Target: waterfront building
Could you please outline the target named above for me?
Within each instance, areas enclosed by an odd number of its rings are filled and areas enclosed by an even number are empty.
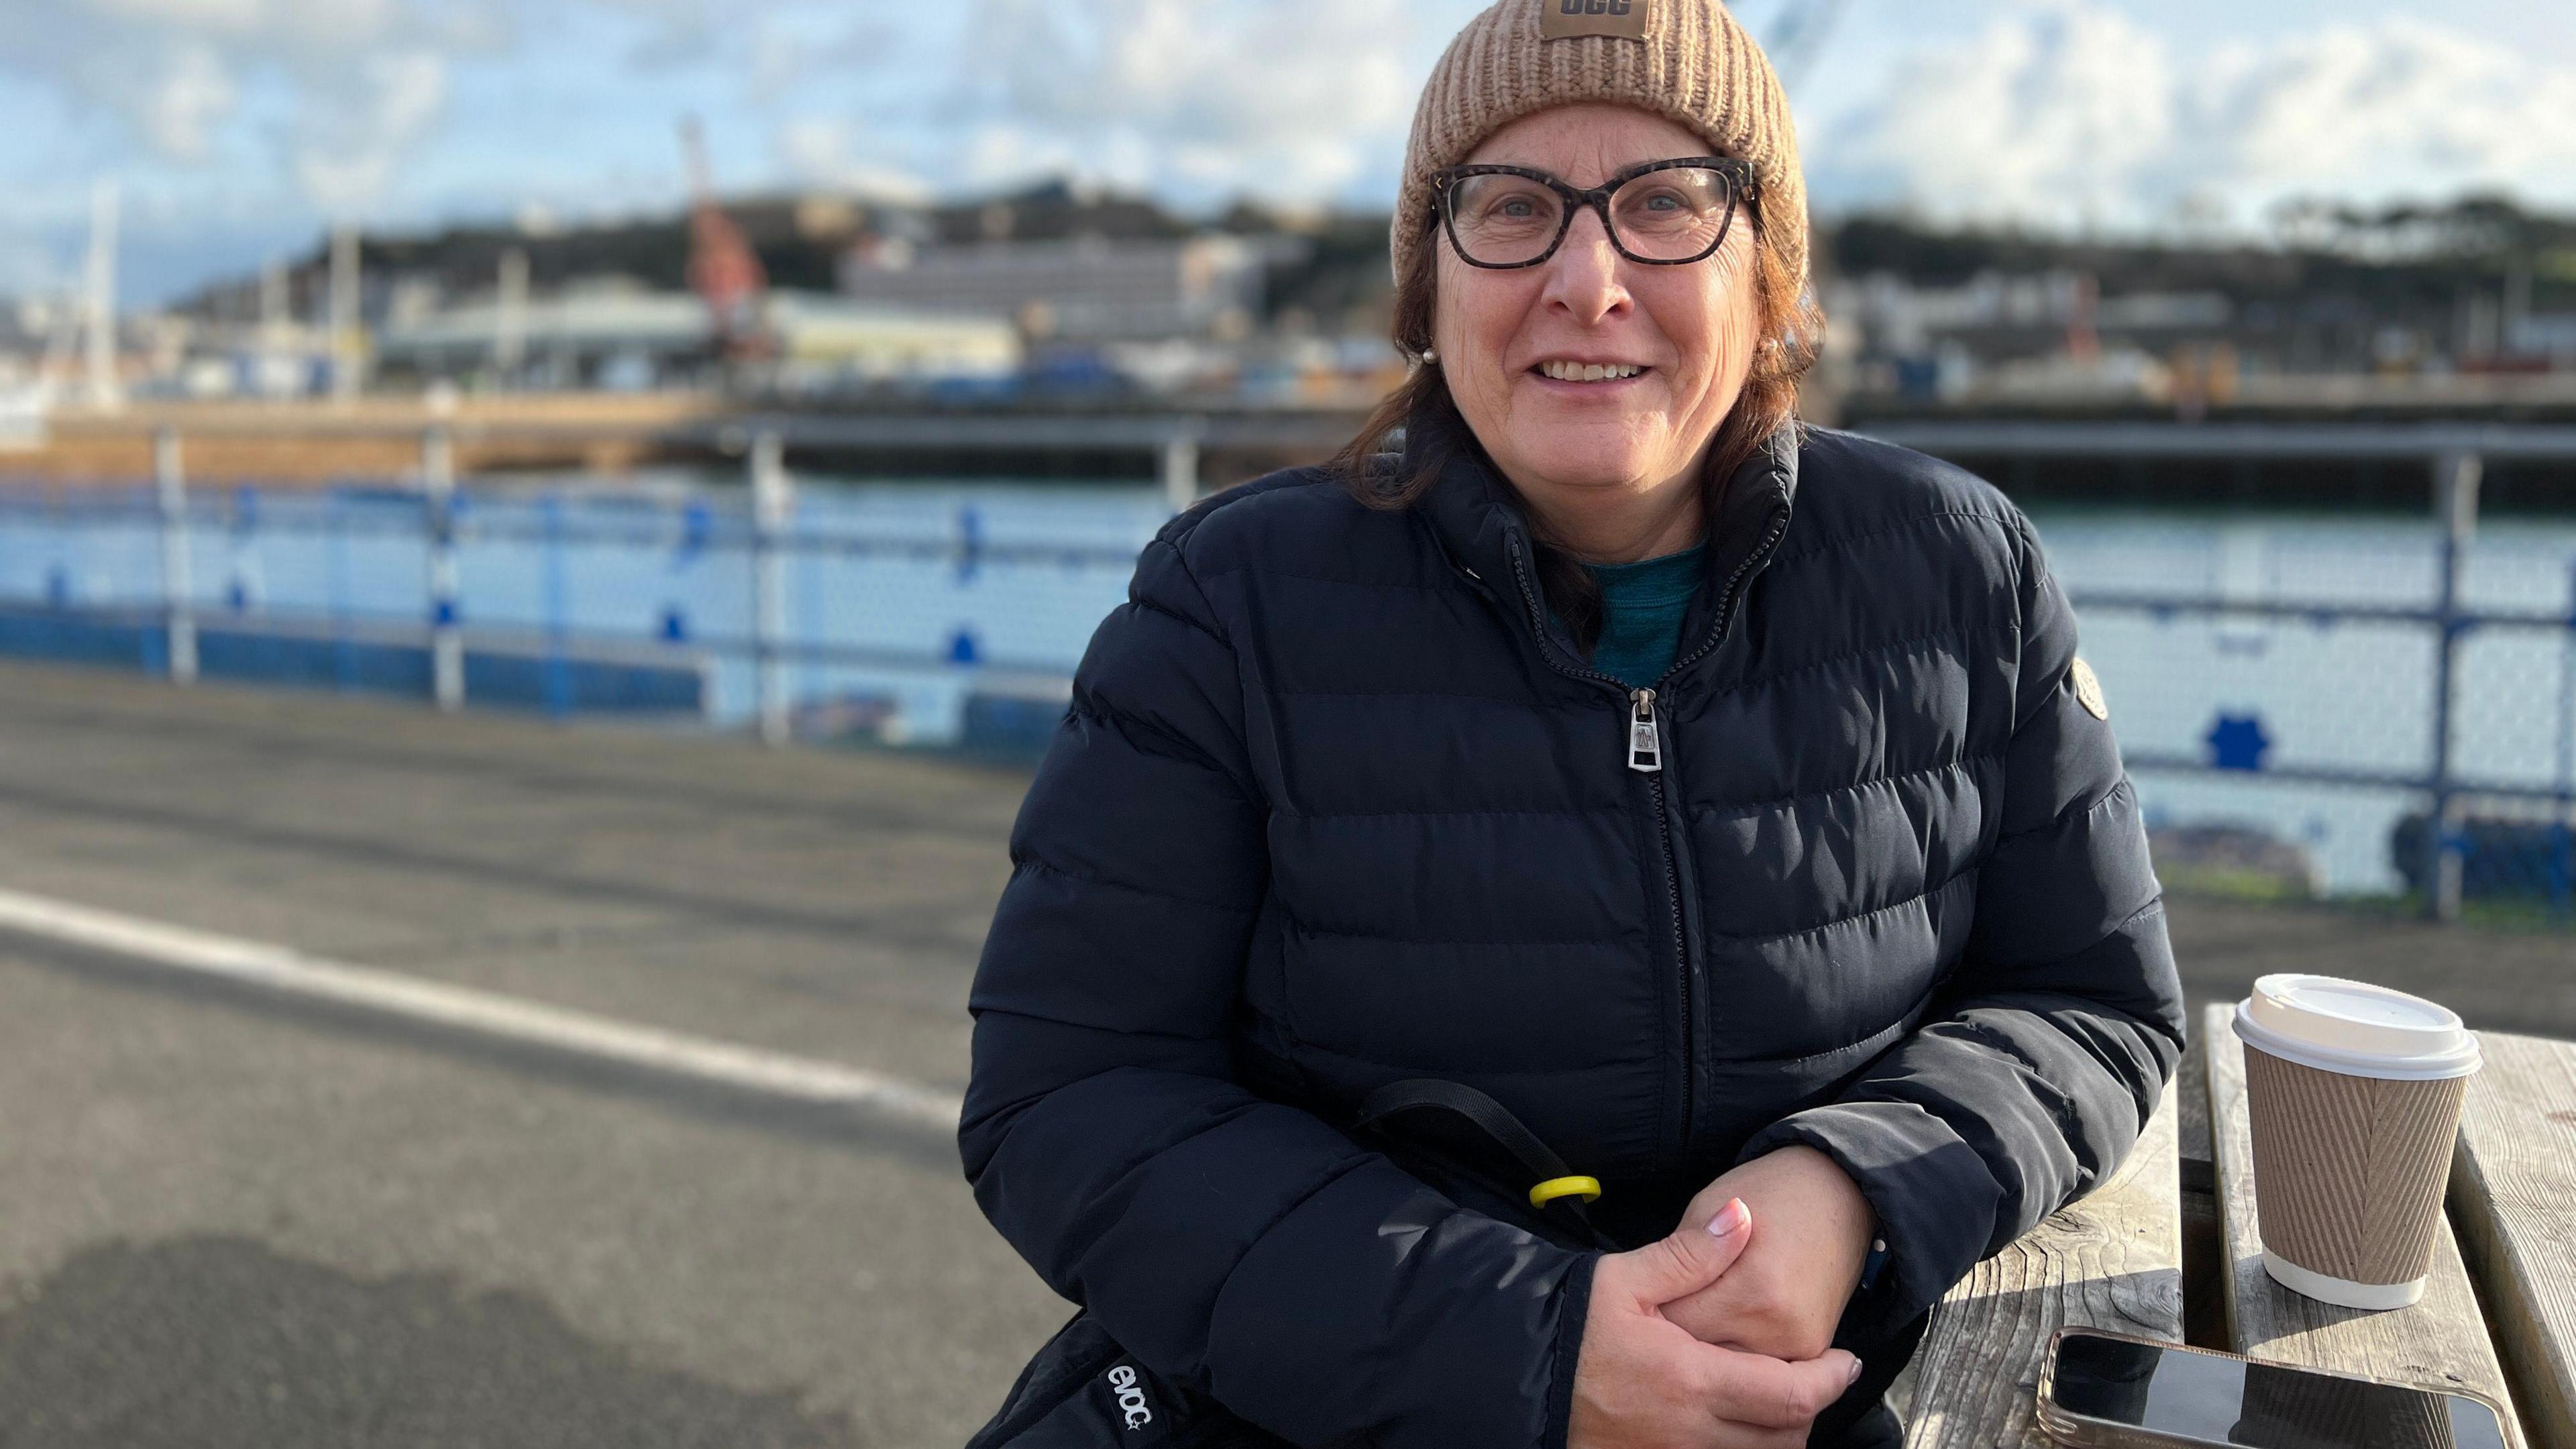
[[[1264,271],[1276,247],[1252,238],[1212,234],[1175,239],[1076,238],[915,244],[900,237],[871,238],[846,252],[839,273],[840,291],[852,299],[933,311],[1002,317],[1013,320],[1034,343],[1091,344],[1185,338],[1231,341],[1249,334],[1261,313]]]
[[[594,284],[528,300],[505,313],[500,300],[489,297],[387,323],[376,339],[377,365],[387,376],[489,381],[500,386],[626,390],[709,382],[721,368],[711,317],[703,300],[691,293]],[[819,293],[779,292],[768,296],[764,316],[777,341],[776,381],[796,390],[1007,378],[1021,366],[1020,340],[1008,321],[863,303]]]

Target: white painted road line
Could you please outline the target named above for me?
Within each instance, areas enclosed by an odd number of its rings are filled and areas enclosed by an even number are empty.
[[[171,970],[222,979],[505,1041],[807,1104],[850,1107],[946,1133],[956,1130],[962,1099],[930,1087],[860,1067],[756,1049],[509,996],[306,955],[291,948],[180,927],[30,894],[0,890],[0,930],[135,959]]]

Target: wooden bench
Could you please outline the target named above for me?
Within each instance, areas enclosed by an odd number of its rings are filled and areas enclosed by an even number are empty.
[[[2506,1407],[2509,1433],[2526,1449],[2576,1449],[2576,1044],[2482,1031],[2486,1067],[2470,1082],[2448,1204],[2423,1301],[2381,1314],[2333,1307],[2281,1289],[2264,1270],[2245,1092],[2244,1049],[2232,1030],[2233,1006],[2208,1007],[2181,1072],[2128,1162],[2108,1181],[1981,1265],[1937,1305],[1924,1343],[1891,1396],[1906,1416],[1908,1449],[2051,1449],[2032,1421],[2036,1379],[2051,1336],[2064,1325],[2098,1328],[2222,1347],[2260,1359],[2476,1392]]]
[[[2576,1044],[2482,1031],[2485,1067],[2471,1082],[2464,1107],[2462,1139],[2451,1183],[2450,1211],[2468,1266],[2475,1276],[2530,1442],[2552,1449],[2576,1449],[2576,1372],[2570,1372],[2576,1344]]]

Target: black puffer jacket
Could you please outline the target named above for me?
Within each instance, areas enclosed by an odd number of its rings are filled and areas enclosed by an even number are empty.
[[[1864,1330],[1912,1320],[1976,1262],[2109,1173],[2132,1144],[2180,1050],[2180,997],[2139,813],[2108,727],[2077,696],[2075,621],[2022,514],[1986,483],[1927,457],[1838,432],[1785,430],[1727,484],[1712,524],[1708,582],[1650,704],[1589,669],[1541,605],[1517,501],[1469,445],[1413,510],[1367,510],[1323,471],[1287,471],[1207,500],[1163,529],[1079,668],[1072,706],[1020,813],[1006,888],[971,996],[978,1023],[962,1148],[982,1208],[1055,1290],[1085,1305],[1137,1359],[1291,1441],[1434,1449],[1561,1444],[1593,1258],[1457,1205],[1340,1129],[1362,1095],[1401,1077],[1441,1077],[1491,1093],[1607,1192],[1599,1207],[1622,1242],[1668,1232],[1688,1196],[1736,1161],[1797,1141],[1826,1151],[1861,1185],[1892,1252]]]

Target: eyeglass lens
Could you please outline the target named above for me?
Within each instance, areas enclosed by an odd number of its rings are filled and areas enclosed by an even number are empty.
[[[1734,189],[1727,174],[1712,168],[1676,167],[1644,173],[1621,184],[1608,200],[1613,241],[1632,256],[1659,261],[1692,261],[1712,250],[1724,232],[1734,204]],[[1541,181],[1509,174],[1474,174],[1459,178],[1445,193],[1444,204],[1456,243],[1469,260],[1486,265],[1524,265],[1540,259],[1555,245],[1566,223],[1567,200]]]

